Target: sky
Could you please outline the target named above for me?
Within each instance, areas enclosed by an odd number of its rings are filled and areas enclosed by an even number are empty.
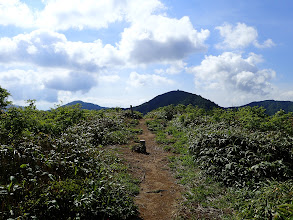
[[[223,107],[238,106],[252,102],[272,99],[279,100],[293,101],[293,13],[293,0],[287,0],[126,0],[0,0],[0,86],[8,90],[11,94],[10,100],[17,105],[24,105],[28,99],[35,99],[37,108],[45,110],[76,100],[93,103],[105,107],[123,107],[136,106],[168,91],[181,90],[199,95]]]

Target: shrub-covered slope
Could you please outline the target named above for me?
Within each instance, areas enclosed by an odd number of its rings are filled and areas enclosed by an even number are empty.
[[[0,119],[0,219],[125,219],[137,214],[137,208],[134,204],[133,199],[134,194],[138,191],[135,180],[131,179],[127,172],[127,168],[117,156],[117,155],[105,146],[115,144],[125,144],[134,134],[132,126],[136,124],[137,120],[127,117],[129,113],[120,109],[93,111],[83,110],[76,106],[62,107],[49,111],[38,111],[32,103],[26,108],[10,108],[5,112],[1,112]]]
[[[164,148],[179,155],[169,158],[180,182],[186,186],[185,201],[182,214],[184,218],[194,217],[200,219],[211,219],[229,216],[228,219],[293,219],[293,211],[293,113],[278,112],[272,116],[265,115],[265,109],[256,107],[248,107],[231,110],[215,109],[208,111],[190,106],[169,106],[152,111],[146,115],[154,120],[147,121],[149,128],[157,134],[157,142],[162,144]]]

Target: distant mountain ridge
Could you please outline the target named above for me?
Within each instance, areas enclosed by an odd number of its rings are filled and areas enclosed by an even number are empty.
[[[270,100],[266,100],[264,101],[252,102],[248,104],[239,107],[244,107],[248,106],[252,107],[257,106],[262,107],[266,109],[266,114],[271,115],[273,115],[277,112],[282,109],[283,110],[287,113],[289,112],[293,112],[293,102],[291,101],[280,101]]]
[[[102,107],[98,105],[91,103],[89,103],[78,100],[79,101],[74,101],[64,105],[65,106],[69,106],[79,104],[81,104],[81,109],[94,110],[108,109],[106,108],[108,107]]]
[[[171,91],[157,96],[149,101],[137,106],[133,107],[133,109],[142,113],[145,114],[155,109],[173,104],[175,106],[179,104],[197,106],[206,110],[210,110],[214,108],[223,108],[213,102],[198,95],[183,91],[178,90],[176,91]],[[257,106],[265,108],[268,115],[273,115],[281,109],[287,113],[289,112],[293,112],[293,101],[284,101],[266,100],[262,101],[252,102],[248,104],[237,107],[230,107],[231,109],[235,108],[239,108],[248,106],[252,107]],[[109,107],[104,107],[94,104],[81,101],[73,101],[63,106],[68,106],[72,105],[81,104],[82,109],[95,110],[107,109]]]
[[[214,108],[222,108],[213,102],[198,95],[190,93],[183,91],[178,90],[176,91],[172,91],[159,95],[147,102],[135,107],[133,107],[133,109],[142,113],[145,114],[155,109],[173,104],[175,106],[179,104],[188,105],[190,104],[207,110],[210,110]]]

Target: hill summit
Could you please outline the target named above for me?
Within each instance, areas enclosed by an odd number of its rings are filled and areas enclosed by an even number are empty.
[[[172,91],[159,95],[147,102],[135,107],[133,107],[133,109],[142,113],[145,114],[155,109],[173,104],[175,106],[179,104],[188,105],[190,104],[194,106],[208,110],[215,108],[219,108],[219,106],[213,102],[198,95],[190,93],[183,91],[178,90],[176,91]]]
[[[69,103],[63,106],[69,106],[79,104],[81,105],[81,109],[95,110],[99,110],[104,109],[107,107],[102,107],[98,105],[90,103],[85,102],[78,100],[79,101],[74,101]]]

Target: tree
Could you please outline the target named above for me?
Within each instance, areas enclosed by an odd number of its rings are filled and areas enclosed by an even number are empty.
[[[5,109],[8,105],[12,103],[13,102],[11,102],[7,100],[10,95],[10,93],[5,89],[0,86],[0,110],[1,110]]]

